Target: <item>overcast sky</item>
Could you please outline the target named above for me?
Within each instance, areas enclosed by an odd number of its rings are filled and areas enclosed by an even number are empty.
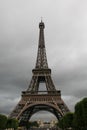
[[[63,99],[68,106],[71,111],[74,111],[74,106],[78,101],[87,96],[87,0],[0,0],[0,113],[9,114],[18,102],[21,96],[21,91],[26,90],[30,82],[32,75],[32,70],[35,66],[37,51],[38,44],[39,30],[38,25],[41,20],[41,17],[43,17],[43,21],[45,24],[45,40],[47,55],[48,62],[49,66],[52,70],[52,76],[56,89],[60,89],[62,94]]]

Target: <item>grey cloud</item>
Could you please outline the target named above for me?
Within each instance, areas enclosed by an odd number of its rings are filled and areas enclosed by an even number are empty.
[[[51,121],[52,119],[57,120],[57,119],[52,113],[44,111],[40,111],[42,112],[36,113],[32,116],[30,120],[32,121],[33,120],[41,120],[46,122],[47,121]],[[48,117],[48,115],[49,115],[49,116]]]

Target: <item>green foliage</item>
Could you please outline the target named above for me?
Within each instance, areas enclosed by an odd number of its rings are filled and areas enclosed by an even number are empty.
[[[0,130],[3,129],[7,128],[5,127],[7,122],[7,117],[4,115],[0,114]]]
[[[82,101],[78,102],[75,106],[75,110],[74,114],[72,113],[68,113],[59,121],[58,126],[63,129],[66,129],[71,127],[72,128],[75,130],[87,130],[87,98],[84,98]]]
[[[65,115],[65,119],[63,120],[65,120],[65,124],[66,128],[72,127],[73,119],[73,113],[68,113]]]
[[[73,126],[76,128],[80,129],[81,128],[83,124],[83,120],[82,115],[83,117],[82,112],[82,102],[78,102],[75,106],[74,120],[73,122],[74,122]]]
[[[8,118],[6,127],[8,128],[12,128],[17,129],[18,127],[18,120],[14,119]]]
[[[38,121],[35,121],[31,122],[27,122],[26,128],[27,127],[28,128],[35,127],[39,127],[38,123],[36,122]]]
[[[87,128],[87,98],[84,98],[82,101],[82,105],[83,117],[84,126]]]
[[[59,119],[58,126],[63,129],[64,129],[64,120],[63,117],[60,121]]]
[[[87,98],[84,98],[82,101],[78,102],[75,106],[75,111],[74,116],[73,125],[75,129],[84,130],[84,129],[87,130]]]
[[[66,129],[72,127],[73,119],[73,113],[67,113],[59,122],[59,127],[63,129]]]

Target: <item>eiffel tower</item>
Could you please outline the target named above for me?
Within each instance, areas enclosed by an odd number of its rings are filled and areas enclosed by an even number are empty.
[[[25,124],[22,122],[26,122],[29,121],[33,114],[34,114],[39,111],[48,111],[54,114],[58,120],[66,114],[69,110],[65,103],[64,102],[61,97],[61,91],[56,89],[52,80],[51,75],[51,70],[48,66],[47,58],[46,53],[44,37],[44,30],[45,26],[43,22],[41,21],[39,24],[39,30],[40,28],[39,35],[38,52],[37,54],[36,65],[34,69],[32,71],[33,75],[31,81],[27,90],[22,92],[21,100],[19,102],[15,108],[10,115],[11,118],[15,118],[19,120],[20,124]],[[44,83],[46,86],[46,91],[39,91],[40,83]]]

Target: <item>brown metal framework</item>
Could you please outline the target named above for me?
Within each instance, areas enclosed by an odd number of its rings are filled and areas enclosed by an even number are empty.
[[[12,112],[9,117],[16,118],[21,122],[19,123],[23,125],[23,122],[25,122],[29,120],[33,114],[39,111],[44,110],[48,111],[52,113],[56,116],[58,120],[68,112],[70,111],[64,102],[61,98],[61,92],[59,89],[58,91],[56,90],[53,82],[51,76],[51,70],[48,66],[48,62],[47,61],[45,45],[44,36],[44,30],[45,26],[43,22],[41,21],[39,24],[40,33],[39,34],[39,39],[38,50],[36,64],[35,69],[32,70],[33,75],[29,86],[27,90],[22,92],[22,96],[21,99],[14,110]],[[47,91],[39,91],[39,84],[41,83],[45,83]]]

